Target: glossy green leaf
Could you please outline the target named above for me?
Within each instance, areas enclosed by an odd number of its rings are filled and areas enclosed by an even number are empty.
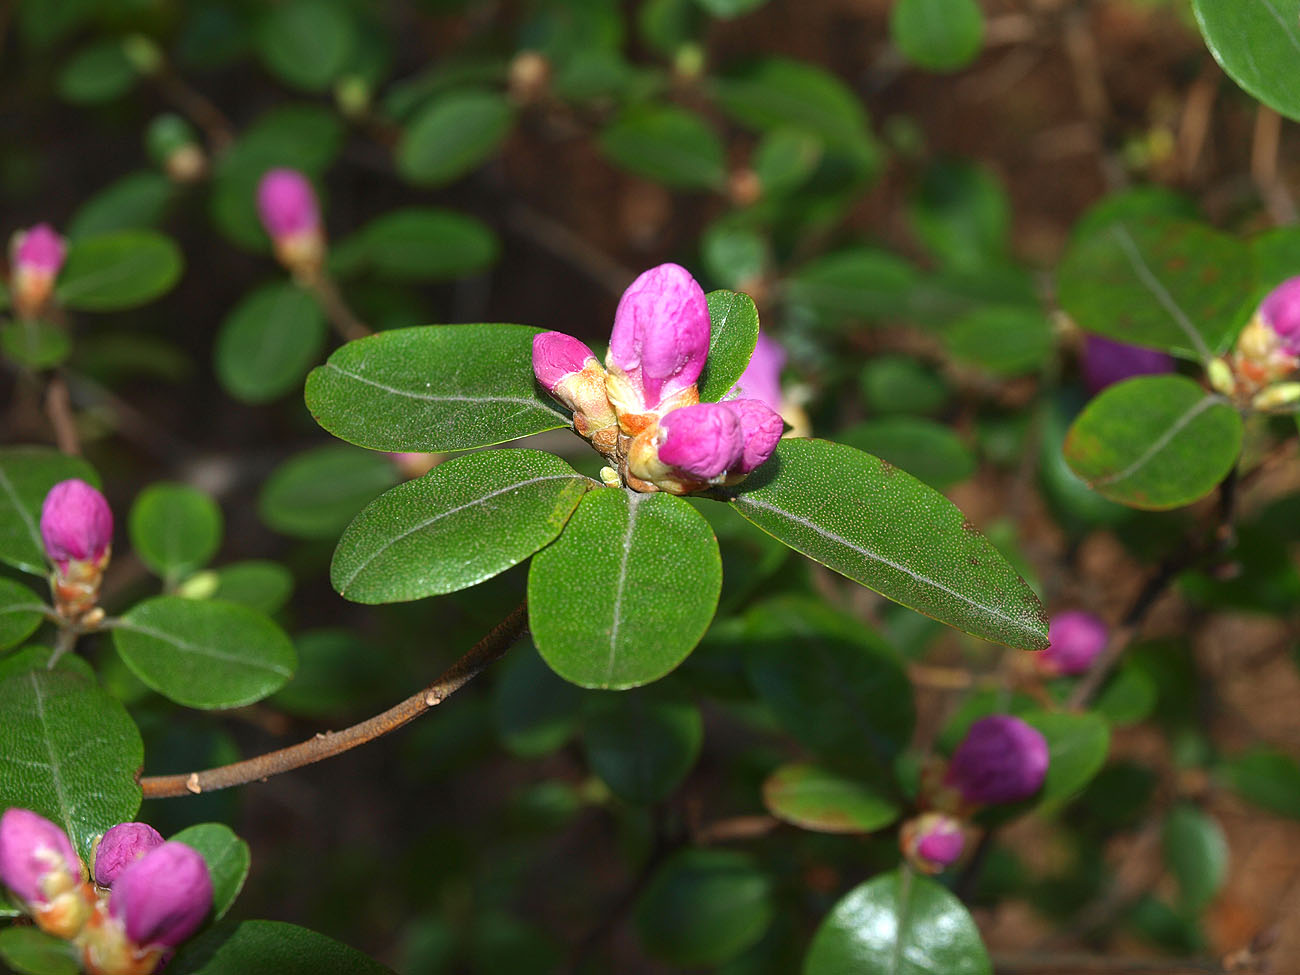
[[[1213,816],[1192,804],[1183,802],[1175,806],[1165,818],[1162,835],[1162,844],[1165,863],[1178,882],[1181,904],[1189,912],[1198,913],[1210,904],[1227,878],[1229,849],[1222,828]]]
[[[1101,495],[1131,507],[1159,510],[1190,504],[1212,491],[1232,469],[1241,451],[1243,425],[1239,412],[1219,396],[1209,394],[1192,379],[1175,375],[1137,377],[1112,386],[1090,401],[1073,423],[1064,444],[1064,456],[1076,474]]]
[[[559,539],[532,559],[528,582],[530,625],[539,653],[561,677],[587,688],[624,689],[657,680],[678,665],[699,642],[713,616],[721,587],[721,567],[717,541],[705,520],[685,500],[668,494],[639,494],[619,488],[590,491],[582,500]]]
[[[588,765],[615,795],[629,802],[647,805],[662,801],[674,792],[693,767],[699,755],[703,739],[703,722],[699,709],[689,701],[660,696],[649,690],[638,690],[625,693],[599,695],[586,709],[583,741]]]
[[[879,459],[846,446],[818,440],[785,439],[779,443],[774,457],[731,492],[736,511],[790,547],[902,604],[979,637],[1027,650],[1047,646],[1045,613],[1037,597],[998,552],[964,520],[959,510],[934,490]]]
[[[0,931],[0,960],[19,975],[77,975],[82,971],[79,961],[79,952],[72,943],[52,936],[32,927],[10,927]]]
[[[1289,69],[1300,52],[1300,7],[1295,0],[1193,0],[1196,19],[1210,51],[1229,76],[1250,94],[1288,118],[1300,120],[1300,82]]]
[[[372,449],[395,451],[450,451],[490,445],[569,425],[568,417],[539,389],[532,371],[532,342],[539,329],[519,325],[477,324],[414,327],[386,332],[344,345],[307,377],[306,402],[317,422],[336,437]]]
[[[957,897],[934,881],[904,868],[879,876],[854,889],[841,899],[817,930],[804,963],[803,975],[989,975],[994,971],[974,921]]]
[[[100,482],[97,473],[84,460],[65,455],[52,448],[29,446],[0,448],[0,560],[21,570],[43,576],[49,571],[39,530],[41,508],[48,491],[60,481],[77,477],[98,488]]]
[[[343,72],[357,41],[355,28],[344,6],[331,0],[291,0],[291,2],[273,5],[267,8],[255,35],[256,49],[266,67],[288,85],[306,91],[324,91]]]
[[[42,621],[45,607],[41,599],[26,586],[6,578],[0,577],[0,650],[4,650],[19,644],[35,631]]]
[[[1294,819],[1300,820],[1300,765],[1292,756],[1264,747],[1260,747],[1224,760],[1214,768],[1214,777],[1227,788],[1248,802],[1267,811]]]
[[[285,282],[267,285],[245,295],[224,319],[218,333],[213,363],[218,380],[233,397],[247,403],[263,403],[277,398],[297,388],[309,370],[318,361],[328,330],[324,314],[313,296],[294,284]]]
[[[791,596],[762,603],[746,614],[745,668],[753,687],[784,729],[810,748],[877,772],[886,767],[912,736],[914,717],[912,690],[897,654],[875,632],[855,619],[810,598]]]
[[[286,535],[304,538],[332,538],[337,536],[363,507],[399,480],[397,471],[390,457],[340,444],[332,444],[300,453],[279,466],[264,484],[258,502],[259,515],[268,526]]]
[[[281,609],[288,600],[294,588],[293,575],[288,569],[278,563],[266,560],[248,560],[221,567],[215,571],[216,587],[211,594],[212,598],[240,604],[269,615]]]
[[[170,290],[181,276],[183,265],[182,252],[171,239],[155,231],[135,229],[119,231],[76,240],[69,245],[67,259],[56,285],[56,296],[66,307],[83,311],[115,311],[133,308],[146,304]]]
[[[757,942],[768,928],[775,913],[773,883],[751,855],[733,850],[687,849],[675,854],[660,867],[637,901],[633,918],[645,952],[678,968],[716,965],[728,961]]]
[[[912,229],[929,251],[947,266],[974,271],[1005,258],[1011,221],[1010,204],[1000,182],[987,169],[964,161],[941,159],[926,170],[911,197],[908,213]],[[895,19],[903,8],[901,1],[895,8]],[[973,0],[945,0],[960,5]]]
[[[845,444],[874,455],[904,470],[937,490],[943,490],[975,474],[976,464],[974,454],[950,427],[924,418],[899,416],[865,421],[844,432],[840,438]]]
[[[941,411],[949,397],[949,389],[936,370],[913,358],[899,355],[875,356],[864,365],[860,378],[860,384],[865,402],[869,409],[878,414],[889,414],[893,413],[931,415]]]
[[[122,37],[109,37],[84,47],[65,63],[58,75],[57,88],[61,97],[74,104],[94,104],[113,100],[126,93],[136,82],[139,74],[126,56]]]
[[[781,766],[768,777],[763,786],[763,802],[770,813],[780,819],[805,829],[829,833],[866,833],[881,829],[896,820],[901,812],[898,802],[866,782],[812,764],[796,763]]]
[[[33,370],[47,369],[58,365],[67,359],[72,349],[71,339],[65,329],[52,323],[28,320],[16,320],[0,324],[0,349],[6,357]]]
[[[1109,750],[1110,734],[1106,721],[1097,714],[1060,712],[1030,711],[1019,715],[1025,722],[1039,730],[1047,741],[1049,749],[1049,768],[1038,800],[1043,803],[1060,803],[1082,790],[1103,766]]]
[[[890,29],[892,39],[909,61],[923,68],[938,72],[956,71],[970,64],[979,53],[983,41],[984,17],[976,0],[896,0],[891,14]]]
[[[208,868],[213,890],[212,919],[219,920],[225,915],[241,891],[251,865],[250,846],[223,823],[201,823],[189,827],[170,837],[170,840],[186,844],[202,855]]]
[[[152,228],[160,222],[173,193],[173,185],[163,174],[151,171],[132,172],[110,184],[81,205],[68,223],[67,236],[73,240],[124,230]]]
[[[168,966],[168,975],[339,975],[392,975],[389,969],[347,946],[318,933],[288,923],[258,920],[219,925],[185,944]]]
[[[976,310],[954,322],[943,330],[943,339],[949,355],[957,361],[974,366],[999,377],[1008,377],[1039,371],[1046,365],[1054,351],[1055,341],[1049,320],[1044,313],[1036,309],[1009,307],[990,307]]]
[[[1227,346],[1239,321],[1239,310],[1252,293],[1254,274],[1249,250],[1243,242],[1191,221],[1155,216],[1114,222],[1074,241],[1058,271],[1058,301],[1082,329],[1120,341],[1160,349],[1204,361]]]
[[[715,402],[721,399],[741,377],[753,354],[759,330],[759,317],[753,301],[747,294],[720,290],[707,294],[711,323],[709,352],[699,382],[701,402]]]
[[[36,644],[29,644],[0,658],[0,681],[30,671],[42,671],[51,670],[50,661],[53,655],[53,648]],[[70,672],[93,681],[96,673],[86,659],[72,653],[64,653],[55,661],[54,669]]]
[[[485,269],[497,260],[501,244],[490,228],[475,218],[450,210],[431,208],[406,208],[389,211],[331,248],[331,269],[342,275],[369,273],[398,281],[427,281],[458,277]]]
[[[498,149],[513,125],[513,110],[502,94],[484,90],[464,89],[441,95],[430,100],[411,121],[396,149],[397,171],[408,181],[419,186],[436,186],[454,181],[479,165]]]
[[[146,488],[135,500],[129,515],[129,532],[132,546],[138,556],[151,570],[169,580],[179,579],[207,564],[215,554],[221,544],[223,525],[221,510],[211,498],[196,488],[177,483],[156,483]]]
[[[664,105],[637,105],[628,110],[602,132],[599,141],[602,151],[615,163],[633,173],[677,189],[721,189],[726,182],[725,151],[719,134],[698,116],[681,108]]]
[[[468,588],[516,565],[556,538],[592,482],[553,454],[533,450],[510,449],[474,453],[442,463],[424,476],[399,485],[372,502],[349,524],[335,551],[330,572],[333,587],[348,600],[370,604],[413,600]]]
[[[113,625],[114,645],[126,664],[143,683],[177,703],[196,708],[231,708],[258,701],[283,686],[293,673],[297,661],[291,641],[277,625],[262,614],[237,604],[161,595],[136,605]]]
[[[513,649],[497,670],[499,674],[493,693],[493,715],[498,734],[507,750],[520,758],[537,758],[558,751],[576,732],[580,724],[583,692],[572,684],[559,678],[540,657],[529,638]]]
[[[807,264],[795,271],[786,282],[787,297],[791,302],[808,307],[825,326],[840,325],[843,320],[875,321],[903,316],[909,308],[919,276],[914,266],[890,252],[863,247],[854,247],[832,253]]]
[[[143,744],[135,724],[120,703],[101,690],[93,679],[63,668],[41,669],[16,674],[0,681],[0,809],[15,806],[31,809],[59,824],[66,831],[83,858],[88,857],[92,837],[121,822],[131,820],[140,806],[141,790],[135,778],[143,763]]]

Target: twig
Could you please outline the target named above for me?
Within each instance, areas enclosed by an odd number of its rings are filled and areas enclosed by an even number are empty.
[[[562,224],[527,206],[519,204],[509,209],[508,222],[510,229],[579,270],[615,296],[620,296],[635,277],[634,273]]]
[[[769,815],[760,814],[738,816],[701,826],[692,830],[692,839],[695,844],[702,846],[724,842],[757,839],[767,835],[782,825],[781,821]]]
[[[165,96],[170,100],[205,132],[213,154],[221,154],[234,143],[235,126],[212,101],[191,86],[169,65],[163,64],[154,75],[155,81]]]
[[[351,341],[369,336],[374,332],[354,313],[346,302],[333,279],[326,272],[322,271],[305,282],[307,286],[317,298],[326,316],[340,336],[346,341]]]
[[[1251,156],[1251,174],[1273,222],[1281,227],[1293,223],[1296,217],[1296,206],[1283,181],[1278,177],[1278,160],[1282,121],[1280,115],[1271,108],[1261,104],[1257,109]]]
[[[202,793],[261,780],[329,758],[393,732],[440,704],[504,654],[525,633],[527,626],[526,604],[522,603],[429,686],[384,712],[340,732],[319,734],[305,742],[242,761],[200,772],[141,778],[144,798],[167,798]]]
[[[57,447],[62,453],[79,457],[82,453],[80,440],[72,410],[71,399],[67,384],[63,378],[56,374],[51,377],[47,385],[45,399],[45,411],[54,430]]]

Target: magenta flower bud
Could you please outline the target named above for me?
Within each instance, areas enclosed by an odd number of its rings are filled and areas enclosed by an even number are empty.
[[[732,389],[731,394],[735,396],[760,400],[773,410],[780,411],[784,399],[779,378],[786,359],[786,351],[776,342],[760,331],[754,352],[745,370]]]
[[[1052,619],[1049,629],[1049,646],[1040,653],[1037,658],[1042,666],[1051,673],[1063,675],[1077,675],[1086,672],[1096,658],[1106,647],[1109,637],[1108,627],[1098,616],[1087,612],[1074,610],[1061,613]]]
[[[1095,394],[1110,385],[1137,376],[1172,372],[1175,366],[1173,358],[1165,353],[1124,343],[1093,335],[1085,336],[1081,366],[1085,383],[1090,392]]]
[[[268,170],[262,177],[257,190],[257,206],[260,218],[267,233],[274,240],[317,233],[320,228],[320,216],[315,192],[309,180],[299,171],[286,168]]]
[[[159,832],[147,824],[136,822],[127,822],[112,827],[102,837],[92,853],[92,871],[95,882],[102,887],[111,887],[118,876],[127,867],[165,842]]]
[[[741,463],[745,444],[742,425],[738,414],[725,403],[700,403],[672,411],[662,418],[659,425],[658,456],[662,463],[701,481],[715,481]]]
[[[735,399],[724,403],[736,416],[740,423],[743,447],[740,461],[727,470],[730,475],[746,475],[761,465],[771,456],[784,431],[784,425],[781,416],[760,399]]]
[[[1257,313],[1261,320],[1278,336],[1283,353],[1293,357],[1300,357],[1300,277],[1292,277],[1276,287],[1267,295],[1260,305]]]
[[[129,940],[139,947],[156,946],[175,947],[195,932],[211,910],[213,894],[209,872],[203,857],[191,847],[179,842],[165,842],[128,866],[115,878],[109,905],[110,916],[120,921]]]
[[[595,447],[607,456],[614,451],[618,438],[617,418],[607,392],[607,374],[591,350],[579,340],[560,332],[545,332],[535,336],[533,342],[533,365],[535,376],[543,387],[573,412],[574,427],[580,435],[590,440]]]
[[[995,715],[975,721],[956,750],[949,764],[945,782],[957,790],[966,802],[977,805],[1015,802],[1030,797],[1041,788],[1048,768],[1049,752],[1046,740],[1041,733],[1020,719],[1007,715]]]
[[[108,551],[112,540],[113,516],[106,500],[98,490],[80,479],[70,479],[58,483],[51,488],[44,501],[40,521],[40,531],[48,557],[66,575],[70,561],[99,563]]]
[[[938,874],[960,859],[965,846],[965,837],[961,822],[945,813],[928,812],[904,824],[900,832],[900,844],[907,860],[924,873]]]
[[[65,832],[51,821],[31,811],[20,808],[9,808],[0,818],[0,882],[25,904],[34,907],[46,906],[59,894],[71,889],[81,882],[81,863]]]
[[[666,401],[694,385],[702,370],[709,350],[710,318],[704,291],[686,269],[669,262],[642,273],[622,295],[617,309],[607,362],[612,380],[610,397],[619,413],[638,414],[657,410]]]
[[[52,277],[57,276],[66,256],[66,242],[49,224],[41,223],[18,235],[13,255],[13,262],[16,271],[34,272]]]
[[[591,363],[596,361],[596,357],[586,345],[579,340],[563,333],[553,331],[537,334],[533,341],[533,368],[539,383],[550,392],[555,393],[569,376],[582,372]]]

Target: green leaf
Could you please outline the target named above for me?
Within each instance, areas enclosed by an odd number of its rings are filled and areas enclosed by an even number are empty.
[[[24,585],[12,580],[0,577],[0,651],[21,644],[41,624],[46,608],[41,599]]]
[[[1119,668],[1115,674],[1108,680],[1094,702],[1092,709],[1113,726],[1125,726],[1140,723],[1150,715],[1156,704],[1159,692],[1154,680],[1145,670],[1130,664]]]
[[[875,413],[886,414],[892,413],[932,415],[941,411],[949,397],[949,389],[935,369],[907,356],[897,355],[884,355],[872,358],[863,368],[860,378],[860,384],[866,405]]]
[[[848,445],[875,455],[887,462],[901,468],[937,490],[943,490],[970,477],[975,473],[976,463],[973,453],[949,427],[931,420],[916,417],[898,416],[865,421],[844,432],[840,438]]]
[[[237,603],[269,615],[281,609],[288,600],[294,587],[293,574],[281,564],[266,560],[248,560],[221,567],[215,573],[217,585],[211,596],[220,600]]]
[[[292,87],[312,92],[325,91],[346,67],[357,40],[356,30],[347,12],[341,4],[327,0],[292,0],[288,3],[269,6],[261,21],[255,36],[257,52],[268,70]]]
[[[16,806],[33,810],[59,824],[67,832],[81,856],[87,859],[92,838],[121,822],[131,820],[139,808],[142,792],[135,778],[143,763],[143,746],[139,732],[122,705],[98,687],[94,680],[64,668],[31,670],[0,681],[0,808]]]
[[[558,751],[579,728],[583,692],[572,684],[559,678],[544,662],[529,639],[524,639],[499,667],[499,675],[493,693],[493,711],[497,732],[507,750],[520,758],[537,758]]]
[[[1019,715],[1024,721],[1042,733],[1049,746],[1049,767],[1038,801],[1045,804],[1059,804],[1081,791],[1103,766],[1108,753],[1110,737],[1109,727],[1103,718],[1093,713],[1031,711]]]
[[[71,309],[85,311],[115,311],[133,308],[146,304],[170,290],[180,277],[183,269],[183,259],[180,250],[170,238],[151,230],[134,229],[118,231],[72,241],[56,289],[57,299]]]
[[[309,375],[306,386],[306,403],[319,424],[340,439],[373,449],[395,451],[451,451],[496,444],[568,425],[568,419],[538,387],[532,371],[532,340],[542,330],[520,325],[475,324],[414,327],[385,332],[345,345]]]
[[[957,897],[934,881],[904,868],[879,876],[858,887],[841,899],[816,931],[804,964],[802,975],[991,975],[993,969],[975,923]]]
[[[872,630],[855,619],[809,597],[790,596],[761,603],[745,616],[745,667],[751,683],[781,725],[798,740],[814,750],[847,761],[852,767],[877,772],[886,769],[911,737],[914,721],[912,689],[897,654]]]
[[[366,504],[393,485],[399,476],[390,457],[338,444],[332,444],[299,453],[276,468],[263,486],[258,502],[259,515],[268,526],[285,535],[304,538],[332,538],[337,536]]]
[[[616,796],[628,802],[649,805],[666,799],[683,782],[698,758],[703,740],[703,722],[699,709],[688,701],[662,697],[645,689],[621,694],[604,694],[593,700],[586,710],[583,742],[588,765]]]
[[[325,317],[314,297],[293,283],[283,282],[264,286],[244,296],[222,323],[217,338],[214,359],[215,372],[223,387],[236,399],[255,404],[273,400],[297,387],[319,356],[327,334]]]
[[[524,560],[556,538],[592,483],[556,456],[536,450],[512,449],[477,452],[445,462],[421,477],[395,487],[368,505],[348,526],[336,548],[330,570],[331,582],[338,593],[351,601],[371,604],[414,600],[471,587]]]
[[[57,80],[57,88],[61,97],[74,104],[94,104],[113,100],[128,92],[137,80],[138,73],[125,54],[123,38],[109,37],[84,47],[63,66]]]
[[[897,819],[901,811],[895,800],[863,781],[845,776],[818,766],[804,763],[781,765],[763,784],[763,800],[768,811],[776,817],[805,829],[829,833],[867,833],[881,829]]]
[[[599,143],[602,150],[612,161],[633,173],[677,189],[721,189],[726,181],[725,151],[719,135],[699,116],[680,108],[664,105],[636,105],[627,110],[601,133]]]
[[[315,932],[283,922],[253,920],[217,926],[184,945],[177,955],[168,965],[168,975],[345,975],[392,975],[389,969],[345,945]]]
[[[678,968],[718,965],[732,958],[759,941],[776,915],[772,882],[751,855],[731,850],[687,849],[674,854],[658,870],[636,903],[634,918],[639,936],[648,954]]]
[[[776,128],[768,131],[761,138],[752,155],[750,165],[759,179],[763,197],[770,198],[790,194],[804,186],[822,161],[824,148],[820,138],[798,128]]]
[[[1295,0],[1193,0],[1196,19],[1210,51],[1229,76],[1250,94],[1288,118],[1300,120],[1300,82],[1289,69],[1300,52],[1300,28],[1296,21],[1300,9]]]
[[[1252,295],[1254,274],[1249,250],[1243,242],[1193,222],[1161,216],[1115,222],[1073,241],[1058,272],[1058,302],[1084,330],[1129,343],[1154,348],[1205,361],[1227,346],[1239,321],[1241,306]]]
[[[223,526],[221,510],[211,498],[195,488],[179,483],[156,483],[146,488],[136,499],[129,516],[129,532],[133,549],[149,569],[169,580],[178,580],[207,564],[220,546]]]
[[[208,868],[213,888],[212,918],[219,921],[227,912],[241,891],[251,864],[250,846],[223,823],[201,823],[189,827],[172,836],[171,840],[186,844],[202,855]]]
[[[1300,765],[1289,755],[1263,746],[1224,760],[1214,770],[1214,775],[1224,786],[1255,806],[1276,814],[1300,820]]]
[[[114,645],[128,667],[147,686],[179,704],[205,709],[238,707],[262,699],[284,685],[292,675],[297,661],[292,642],[274,622],[258,612],[233,603],[191,600],[175,596],[160,596],[141,602],[113,624]]]
[[[370,273],[397,281],[430,281],[463,276],[489,267],[498,259],[501,244],[491,229],[477,219],[454,211],[432,208],[405,208],[385,213],[330,249],[331,268],[339,275]]]
[[[984,33],[984,19],[978,3],[973,0],[896,0],[890,19],[890,30],[893,41],[909,61],[923,68],[938,72],[956,71],[970,64],[979,55]]]
[[[903,259],[886,251],[863,247],[853,247],[824,256],[799,268],[786,282],[786,296],[793,304],[806,306],[827,326],[837,325],[844,319],[855,321],[889,319],[904,316],[910,307],[919,278],[916,268]]]
[[[98,488],[100,482],[97,473],[84,460],[64,455],[52,448],[29,446],[0,448],[0,560],[21,570],[44,577],[49,570],[39,529],[40,512],[46,495],[54,485],[64,480],[78,478]]]
[[[954,359],[977,367],[999,377],[1008,377],[1039,371],[1047,364],[1056,346],[1050,323],[1046,315],[1038,309],[995,306],[976,310],[954,322],[943,330],[943,338],[948,352]]]
[[[513,110],[503,95],[485,90],[463,89],[438,96],[428,101],[407,127],[396,149],[396,162],[399,174],[417,186],[436,186],[452,182],[475,168],[496,151],[507,135],[513,123]]]
[[[732,502],[739,513],[792,548],[895,601],[978,637],[1024,649],[1041,649],[1047,645],[1045,613],[1037,597],[991,544],[971,528],[954,505],[913,477],[853,448],[824,441],[785,439],[778,444],[774,457],[732,492]]]
[[[1229,849],[1222,829],[1214,816],[1185,801],[1175,806],[1165,818],[1162,841],[1165,863],[1178,882],[1181,904],[1186,911],[1197,914],[1209,905],[1227,878]]]
[[[707,226],[701,233],[700,241],[701,260],[707,273],[728,288],[739,288],[759,278],[771,264],[770,245],[766,234],[753,227],[745,219],[725,217]]]
[[[696,0],[697,3],[713,16],[722,19],[733,19],[758,9],[765,5],[770,0]]]
[[[37,370],[52,368],[67,360],[73,344],[65,329],[52,323],[29,320],[17,320],[0,324],[0,348],[6,356],[30,369]]]
[[[641,494],[619,489],[598,489],[585,495],[559,539],[532,559],[528,582],[530,627],[542,658],[563,678],[584,687],[624,689],[657,680],[678,665],[699,642],[713,616],[721,587],[721,566],[717,542],[706,521],[687,502],[670,494]]]
[[[910,200],[908,213],[912,230],[930,252],[946,265],[959,270],[976,271],[1005,258],[1011,220],[1010,205],[1002,186],[995,176],[982,167],[961,160],[942,160],[928,167]],[[901,1],[895,10],[895,18],[904,5]],[[959,6],[972,0],[954,0]]]
[[[1091,400],[1072,424],[1064,445],[1064,454],[1071,468],[1091,487],[1105,497],[1132,507],[1159,511],[1189,504],[1211,492],[1233,468],[1242,449],[1243,425],[1239,412],[1219,396],[1208,394],[1197,382],[1180,375],[1137,377],[1112,386]]]
[[[711,322],[710,345],[705,365],[699,381],[700,399],[705,402],[718,402],[734,386],[748,365],[756,345],[759,328],[759,317],[753,301],[748,295],[731,291],[719,290],[707,294]]]
[[[140,171],[126,175],[100,191],[80,206],[68,224],[67,235],[71,241],[117,231],[152,228],[160,222],[173,193],[172,183],[162,174],[150,171]]]
[[[10,927],[0,931],[0,959],[15,972],[25,975],[77,975],[82,971],[79,961],[79,953],[73,944],[31,927]]]
[[[374,652],[374,648],[346,629],[328,627],[299,633],[294,641],[299,663],[293,679],[269,700],[275,708],[297,716],[335,720],[340,716],[355,713],[381,701],[389,693],[387,661]]]
[[[50,662],[53,656],[53,648],[36,644],[29,644],[0,658],[0,680],[35,670],[45,671],[51,669]],[[79,676],[94,681],[96,672],[85,659],[72,653],[63,653],[54,664],[54,668],[73,673]]]

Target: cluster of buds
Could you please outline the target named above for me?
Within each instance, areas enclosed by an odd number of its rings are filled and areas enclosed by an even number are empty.
[[[83,625],[94,625],[102,616],[102,610],[96,606],[101,581],[110,557],[113,528],[113,516],[106,499],[98,490],[78,478],[60,482],[50,489],[43,503],[40,521],[40,531],[47,555],[54,568],[50,579],[56,612],[66,621]]]
[[[709,351],[710,321],[705,294],[689,272],[675,264],[664,264],[642,273],[624,293],[618,306],[605,368],[582,342],[563,333],[547,332],[534,337],[533,371],[543,387],[573,412],[574,429],[610,461],[603,479],[643,492],[664,491],[681,495],[714,486],[735,484],[769,458],[783,432],[782,417],[765,402],[748,396],[701,404],[697,384]]]
[[[1076,676],[1087,672],[1109,642],[1109,630],[1106,623],[1094,614],[1079,610],[1071,610],[1054,615],[1049,628],[1049,646],[1033,656],[1039,670],[1051,676]]]
[[[325,258],[326,240],[316,195],[311,183],[303,173],[286,167],[268,170],[262,177],[257,190],[257,208],[262,223],[272,242],[277,259],[300,281],[311,281],[319,275]]]
[[[30,319],[38,317],[47,305],[52,295],[56,279],[63,265],[67,251],[66,241],[49,224],[39,224],[26,230],[15,232],[10,243],[10,259],[11,269],[10,288],[13,305],[19,318]]]
[[[210,874],[201,854],[180,842],[167,842],[146,823],[126,823],[113,827],[97,841],[93,858],[93,884],[66,834],[58,826],[28,809],[10,808],[0,818],[0,881],[44,932],[72,942],[80,953],[83,969],[91,975],[150,975],[160,969],[178,946],[198,929],[211,911],[213,894]]]
[[[1257,409],[1271,410],[1300,401],[1300,383],[1283,381],[1300,369],[1300,277],[1293,277],[1274,288],[1263,300],[1249,322],[1240,334],[1230,361],[1216,360],[1210,364],[1209,377],[1215,389]]]

